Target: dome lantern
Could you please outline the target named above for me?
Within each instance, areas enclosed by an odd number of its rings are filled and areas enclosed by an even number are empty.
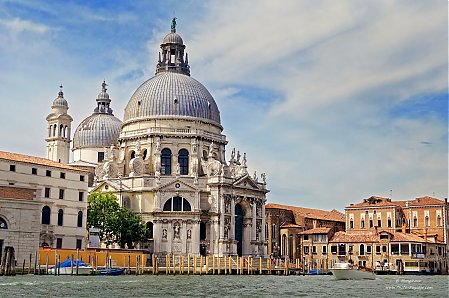
[[[156,74],[167,72],[171,72],[180,73],[185,75],[190,76],[190,68],[188,64],[187,54],[184,54],[185,46],[182,39],[180,35],[176,33],[176,18],[173,18],[171,28],[171,32],[164,37],[161,47],[162,52],[159,53],[159,58],[156,69]]]
[[[106,148],[116,144],[120,131],[122,122],[114,116],[110,107],[111,100],[107,91],[107,85],[105,81],[103,81],[101,90],[96,99],[97,106],[94,110],[93,114],[82,121],[76,129],[73,140],[73,150],[84,148]]]

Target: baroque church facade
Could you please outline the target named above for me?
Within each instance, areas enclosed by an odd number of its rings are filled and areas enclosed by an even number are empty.
[[[73,140],[73,162],[69,164],[91,172],[91,191],[109,191],[116,194],[121,205],[141,215],[151,233],[151,238],[141,246],[160,256],[168,254],[192,255],[207,254],[218,256],[240,255],[267,256],[265,208],[267,190],[265,173],[259,176],[249,174],[246,155],[232,149],[228,162],[225,155],[227,142],[220,119],[220,112],[214,98],[202,84],[190,76],[190,68],[184,43],[173,22],[171,32],[164,37],[154,76],[146,81],[135,91],[125,108],[123,122],[113,115],[105,81],[96,100],[97,105],[93,114],[81,122],[75,132]],[[70,138],[71,118],[67,113],[68,106],[61,91],[56,101],[61,102],[59,107],[48,116],[47,158],[68,163]]]

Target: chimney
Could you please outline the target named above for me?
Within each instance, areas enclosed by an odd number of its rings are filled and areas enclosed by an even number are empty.
[[[448,205],[448,200],[449,199],[445,198],[445,205]]]

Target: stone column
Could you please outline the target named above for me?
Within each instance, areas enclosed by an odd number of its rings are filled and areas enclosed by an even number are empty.
[[[153,238],[154,254],[156,254],[160,253],[160,242],[162,238],[161,233],[161,224],[159,220],[153,220]]]
[[[220,195],[220,207],[219,214],[220,214],[219,235],[217,235],[219,239],[223,239],[224,237],[224,222],[225,204],[225,198],[223,194],[221,197]]]
[[[231,202],[230,206],[231,210],[231,225],[230,230],[228,234],[229,234],[229,238],[235,240],[235,198],[233,195],[231,198]]]
[[[268,230],[268,237],[267,241],[268,245],[267,250],[268,248],[268,254],[271,255],[273,253],[272,248],[272,225],[271,216],[267,218]],[[263,209],[265,209],[265,207],[263,204]],[[265,215],[264,218],[263,220],[265,220]]]
[[[266,256],[267,254],[267,248],[265,245],[265,243],[267,243],[265,236],[266,234],[266,222],[265,209],[265,205],[263,201],[261,199],[261,207],[262,225],[262,229],[260,237],[260,239],[263,244],[261,255]],[[270,228],[268,227],[269,230],[267,231],[270,231]]]
[[[174,235],[173,234],[173,221],[171,220],[168,226],[167,231],[167,243],[168,241],[167,247],[167,251],[168,253],[172,253],[172,251],[173,243],[172,245]]]
[[[257,214],[256,210],[257,206],[256,201],[253,197],[252,202],[252,224],[251,235],[252,233],[251,239],[254,241],[256,241],[257,226],[256,223]]]
[[[192,254],[197,255],[199,255],[200,236],[200,220],[195,220],[193,225],[192,228],[192,240],[191,238],[192,246]]]
[[[160,197],[160,193],[161,192],[157,191],[154,196],[154,205],[153,210],[156,211],[161,211],[160,202],[161,198]]]
[[[186,220],[182,220],[181,231],[181,239],[182,243],[181,254],[186,255],[187,253],[187,222]]]

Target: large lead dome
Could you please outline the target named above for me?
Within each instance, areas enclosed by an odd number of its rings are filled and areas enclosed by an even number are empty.
[[[190,77],[190,69],[187,54],[184,55],[185,46],[181,38],[172,26],[172,32],[165,36],[161,45],[162,53],[159,54],[159,59],[156,70],[156,75],[145,82],[136,90],[125,108],[124,119],[124,123],[157,118],[177,117],[199,119],[214,123],[220,125],[220,113],[214,99],[206,88],[196,80]]]

